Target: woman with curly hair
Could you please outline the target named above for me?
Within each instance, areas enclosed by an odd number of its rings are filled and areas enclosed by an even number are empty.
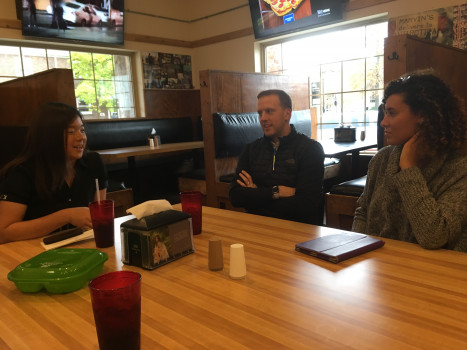
[[[370,161],[365,189],[358,202],[352,229],[357,232],[416,243],[427,249],[435,249],[444,248],[467,252],[467,193],[466,120],[465,107],[444,82],[433,74],[422,72],[417,72],[389,82],[384,93],[385,116],[381,123],[389,146],[383,148]]]

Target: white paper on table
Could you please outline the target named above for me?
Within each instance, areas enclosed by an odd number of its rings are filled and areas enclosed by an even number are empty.
[[[60,241],[49,244],[44,244],[43,240],[41,243],[42,247],[46,250],[51,250],[60,247],[64,246],[80,241],[89,239],[94,238],[94,233],[92,229],[82,233],[79,235]]]
[[[126,210],[127,214],[132,214],[139,220],[144,217],[159,213],[159,212],[168,210],[173,209],[172,205],[166,200],[150,200],[137,205]]]

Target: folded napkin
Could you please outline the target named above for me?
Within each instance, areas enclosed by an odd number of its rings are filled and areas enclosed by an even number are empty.
[[[46,250],[49,250],[57,248],[71,244],[77,242],[89,239],[94,238],[94,232],[91,228],[90,230],[84,232],[76,236],[56,242],[49,244],[45,244],[42,240],[41,243],[42,247]]]
[[[147,201],[126,210],[127,214],[132,214],[139,220],[144,217],[164,211],[168,210],[173,209],[172,205],[166,200],[150,200],[152,201]]]

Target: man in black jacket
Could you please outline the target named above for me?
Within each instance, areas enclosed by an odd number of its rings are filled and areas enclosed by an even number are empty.
[[[263,137],[247,145],[240,155],[236,171],[236,177],[231,185],[230,194],[230,200],[233,206],[245,208],[249,213],[314,224],[321,225],[323,220],[323,197],[322,188],[324,169],[324,153],[320,143],[302,134],[298,133],[290,122],[292,111],[292,104],[290,96],[282,90],[265,90],[258,95],[258,106],[259,120],[264,133]]]

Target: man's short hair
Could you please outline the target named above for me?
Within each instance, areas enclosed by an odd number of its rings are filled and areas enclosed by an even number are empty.
[[[276,89],[272,89],[268,90],[265,90],[259,93],[257,97],[258,100],[259,98],[267,96],[274,95],[278,96],[281,106],[284,108],[292,110],[292,102],[291,98],[285,91]]]

